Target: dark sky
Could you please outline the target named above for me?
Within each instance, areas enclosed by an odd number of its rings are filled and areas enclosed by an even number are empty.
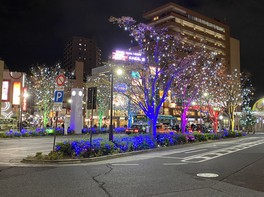
[[[173,2],[198,12],[209,17],[218,19],[227,23],[230,27],[231,36],[240,40],[241,50],[241,70],[249,70],[253,75],[253,83],[257,90],[257,96],[264,96],[264,84],[262,80],[264,72],[263,66],[264,58],[263,50],[264,44],[264,1],[260,0],[157,0],[15,0],[0,0],[0,56],[11,70],[22,71],[26,71],[31,66],[37,63],[42,64],[52,65],[62,58],[64,44],[73,36],[82,36],[96,39],[101,50],[103,58],[106,58],[110,52],[116,48],[128,48],[130,45],[130,39],[125,32],[108,22],[109,16],[130,16],[139,21],[143,21],[142,16],[143,13],[166,3]]]

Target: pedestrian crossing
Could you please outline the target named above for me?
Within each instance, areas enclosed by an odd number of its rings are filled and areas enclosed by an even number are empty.
[[[190,156],[185,158],[181,159],[181,162],[188,163],[199,163],[214,159],[222,156],[236,152],[253,147],[264,143],[264,139],[260,139],[252,142],[243,143],[238,145],[233,146],[219,149],[220,150],[215,150],[199,154]]]

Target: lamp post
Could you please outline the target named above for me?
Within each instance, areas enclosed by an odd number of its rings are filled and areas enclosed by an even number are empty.
[[[115,70],[111,69],[110,78],[110,118],[109,133],[109,141],[113,141],[113,81],[114,71]],[[121,69],[117,69],[116,72],[117,75],[122,75],[123,71]]]
[[[19,99],[20,99],[19,113],[19,130],[21,133],[22,127],[22,103],[23,95],[21,94]]]
[[[26,93],[26,89],[23,89],[23,93],[21,94],[19,99],[20,99],[19,114],[19,131],[21,132],[22,128],[22,124],[23,118],[22,120],[23,112],[23,102],[26,102],[27,97],[29,96],[27,92]]]
[[[113,72],[111,72],[110,77],[110,81],[111,79],[110,84],[110,118],[109,133],[109,141],[113,141],[113,123],[112,125],[113,119]]]
[[[209,128],[208,129],[210,128],[210,122],[209,124],[210,120],[209,115],[210,117],[209,112],[209,97],[208,99],[209,95],[207,92],[204,92],[203,95],[203,97],[205,101],[205,105],[207,109],[206,121],[207,125],[205,125]],[[200,112],[201,114],[201,111]]]

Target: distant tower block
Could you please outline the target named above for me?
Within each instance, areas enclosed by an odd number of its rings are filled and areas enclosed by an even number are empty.
[[[83,77],[84,67],[84,63],[80,61],[75,61],[75,76],[76,78],[73,85],[74,88],[83,88]]]

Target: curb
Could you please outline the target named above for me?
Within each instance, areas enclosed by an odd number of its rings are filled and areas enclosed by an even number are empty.
[[[208,143],[226,141],[226,140],[231,141],[235,139],[240,139],[240,137],[238,138],[230,138],[217,140],[211,140],[200,142],[191,143],[174,145],[175,146],[164,147],[160,147],[152,149],[143,150],[130,152],[113,154],[114,155],[107,155],[96,157],[89,158],[75,159],[69,159],[49,160],[39,160],[31,157],[25,158],[21,161],[22,163],[35,164],[71,164],[86,163],[102,161],[106,160],[111,159],[129,156],[137,155],[150,152],[154,152],[170,150],[176,149],[188,146],[194,146],[202,144],[208,144]],[[246,137],[248,136],[244,136],[242,137]]]

